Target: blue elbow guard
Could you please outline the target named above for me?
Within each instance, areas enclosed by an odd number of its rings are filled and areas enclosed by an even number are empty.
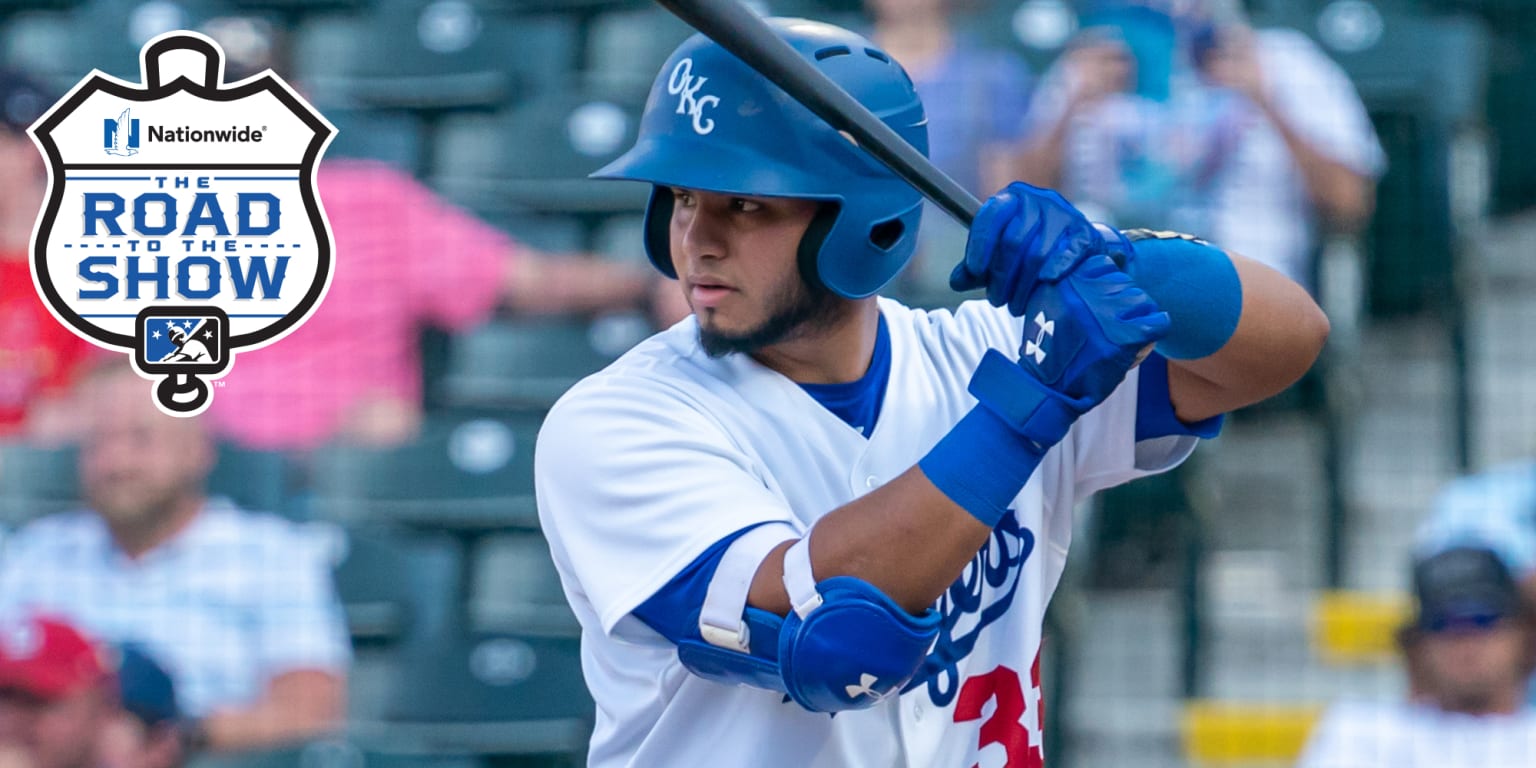
[[[734,639],[690,637],[678,642],[679,660],[692,673],[724,685],[745,685],[784,693],[810,712],[836,712],[870,707],[899,690],[914,676],[937,635],[940,615],[930,608],[920,616],[909,615],[875,587],[856,577],[838,576],[814,584],[814,595],[802,598],[786,619],[751,607],[744,610],[744,630]]]
[[[1199,238],[1178,233],[1135,229],[1119,232],[1103,225],[1097,225],[1117,263],[1171,318],[1170,330],[1156,346],[1157,350],[1169,359],[1195,359],[1207,356],[1219,350],[1235,332],[1242,310],[1242,285],[1232,261],[1221,249]]]
[[[941,616],[930,607],[922,616],[911,616],[869,583],[851,576],[839,576],[821,582],[815,586],[821,602],[801,615],[799,608],[787,615],[779,643],[780,671],[787,693],[804,708],[820,713],[868,708],[899,690],[914,676],[936,637]]]

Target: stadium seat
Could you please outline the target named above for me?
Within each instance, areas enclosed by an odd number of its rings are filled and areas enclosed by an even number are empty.
[[[343,738],[334,738],[300,745],[269,750],[229,753],[202,753],[187,762],[187,768],[480,768],[482,762],[473,756],[395,755],[368,749],[351,740]]]
[[[367,40],[351,89],[356,97],[373,106],[428,111],[494,108],[542,87],[555,87],[574,68],[578,42],[575,21],[559,15],[513,17],[487,11],[486,5],[456,0],[382,0],[371,14]]]
[[[437,137],[433,184],[454,200],[467,201],[475,208],[543,212],[590,212],[639,211],[643,208],[649,188],[642,184],[592,180],[585,177],[628,149],[637,135],[640,104],[632,98],[622,99],[602,90],[577,89],[544,93],[496,115],[468,115],[444,120]]]
[[[59,448],[37,447],[18,442],[0,444],[0,524],[15,526],[40,516],[66,510],[77,505],[80,497],[77,475],[77,452],[73,447]]]
[[[231,444],[222,444],[217,447],[217,462],[208,479],[207,486],[209,494],[227,497],[244,509],[285,514],[291,513],[288,494],[290,485],[289,459],[282,453],[251,449]]]
[[[314,458],[311,507],[314,518],[345,523],[373,522],[471,534],[537,528],[532,496],[533,443],[544,412],[532,410],[509,412],[492,417],[438,416],[428,421],[419,439],[400,447],[382,449],[336,444],[318,450]]]
[[[89,42],[78,31],[72,14],[49,11],[23,11],[10,16],[0,28],[0,50],[7,66],[31,73],[61,95],[87,74],[92,67],[88,54]]]
[[[693,29],[668,11],[655,6],[618,10],[596,16],[591,22],[584,66],[584,79],[589,86],[636,94],[634,98],[642,101],[659,69],[673,50],[693,33]]]
[[[344,529],[344,548],[334,570],[335,587],[344,609],[354,647],[389,647],[397,644],[412,633],[435,635],[454,615],[449,603],[457,593],[458,553],[445,539],[415,536],[384,526],[352,526]]]
[[[470,614],[475,626],[556,631],[577,631],[578,625],[566,599],[547,542],[540,534],[520,533],[490,537],[481,545],[471,596]]]
[[[448,405],[470,407],[547,407],[579,379],[602,368],[623,351],[599,346],[602,340],[588,323],[569,321],[497,321],[488,323],[453,339],[447,370],[442,383],[443,398]]]
[[[595,709],[582,677],[578,637],[569,633],[555,634],[473,631],[459,625],[404,650],[395,687],[380,723],[356,722],[351,730],[358,742],[380,753],[501,756],[520,755],[566,755],[576,760],[584,753]]]
[[[88,0],[75,11],[76,34],[82,35],[86,46],[81,77],[93,67],[131,82],[141,82],[140,52],[143,44],[158,34],[178,29],[196,29],[210,18],[228,13],[231,8],[221,0]]]
[[[1486,32],[1469,17],[1434,17],[1389,13],[1384,15],[1380,36],[1372,44],[1341,49],[1339,34],[1329,32],[1328,20],[1319,18],[1317,34],[1355,83],[1372,116],[1391,163],[1377,190],[1377,211],[1369,232],[1376,253],[1391,256],[1377,259],[1371,265],[1369,306],[1376,317],[1440,308],[1441,301],[1450,297],[1456,251],[1453,190],[1461,182],[1460,198],[1486,196],[1487,179],[1475,180],[1483,189],[1465,190],[1466,172],[1472,165],[1451,162],[1451,153],[1463,128],[1475,126],[1481,119],[1487,73]]]
[[[417,120],[409,114],[369,109],[316,106],[337,129],[337,133],[326,153],[325,158],[356,158],[382,161],[401,168],[412,168],[417,162],[422,150],[422,140]]]

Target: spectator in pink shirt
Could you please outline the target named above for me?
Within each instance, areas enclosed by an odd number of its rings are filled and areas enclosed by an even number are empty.
[[[338,159],[323,161],[317,185],[335,239],[336,267],[330,289],[313,316],[276,345],[239,356],[208,412],[218,435],[247,446],[265,449],[305,449],[334,438],[384,445],[408,439],[419,425],[421,394],[420,331],[425,324],[459,332],[486,320],[498,305],[520,313],[585,312],[642,305],[654,279],[638,267],[570,256],[548,255],[520,245],[496,228],[447,203],[405,173],[380,162]]]

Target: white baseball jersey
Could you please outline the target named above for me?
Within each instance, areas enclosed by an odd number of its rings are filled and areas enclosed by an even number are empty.
[[[927,664],[938,671],[923,683],[868,709],[830,715],[811,713],[774,691],[709,682],[682,667],[674,645],[631,613],[712,545],[737,531],[757,526],[731,544],[728,556],[757,563],[778,543],[802,535],[818,518],[911,468],[976,402],[965,389],[986,348],[1019,354],[1022,321],[982,302],[969,302],[956,311],[919,311],[882,298],[878,304],[889,328],[891,366],[880,417],[867,438],[822,406],[794,382],[739,353],[714,360],[701,351],[692,317],[639,345],[611,366],[574,387],[552,409],[539,436],[536,467],[539,514],[566,592],[583,629],[583,668],[598,709],[589,757],[591,766],[786,766],[870,768],[1041,764],[1038,652],[1044,611],[1064,566],[1074,503],[1097,490],[1175,466],[1192,451],[1197,438],[1181,435],[1136,442],[1137,376],[1131,375],[1104,403],[1080,419],[1062,442],[1050,450],[987,545],[936,605],[944,620]]]

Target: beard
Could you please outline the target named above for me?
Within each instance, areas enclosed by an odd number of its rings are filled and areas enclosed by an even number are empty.
[[[702,348],[709,357],[717,359],[733,353],[752,354],[765,347],[796,338],[833,325],[840,314],[844,300],[823,286],[810,284],[798,275],[771,298],[769,316],[755,327],[735,333],[728,333],[710,329],[701,317],[699,324],[699,339]]]

